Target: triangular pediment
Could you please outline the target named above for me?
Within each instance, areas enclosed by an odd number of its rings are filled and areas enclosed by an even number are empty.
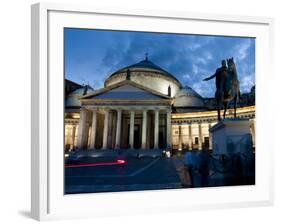
[[[84,99],[98,99],[103,100],[101,99],[110,100],[156,100],[165,99],[169,99],[171,98],[167,96],[153,90],[147,88],[128,80],[127,80],[120,83],[100,89],[95,92],[85,96],[81,98]]]

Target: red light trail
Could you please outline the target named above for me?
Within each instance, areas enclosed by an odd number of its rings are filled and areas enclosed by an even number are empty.
[[[102,166],[118,165],[124,164],[127,162],[124,160],[120,160],[122,159],[118,160],[115,162],[107,162],[93,163],[85,164],[69,165],[65,165],[65,168],[72,168],[87,167]]]

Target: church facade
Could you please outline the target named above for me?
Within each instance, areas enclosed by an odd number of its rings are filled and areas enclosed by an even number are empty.
[[[65,150],[84,149],[158,149],[189,150],[198,150],[207,149],[212,150],[211,137],[208,130],[217,122],[217,112],[215,109],[214,99],[201,97],[198,93],[188,86],[184,86],[171,74],[147,59],[146,57],[145,60],[121,69],[113,73],[105,80],[104,87],[95,91],[88,85],[82,86],[73,82],[66,80],[65,84],[66,88],[65,95]],[[255,122],[254,87],[252,92],[245,94],[237,111],[237,117],[248,118],[251,122],[251,130],[253,145],[255,144]],[[233,111],[229,109],[227,116],[232,116]]]

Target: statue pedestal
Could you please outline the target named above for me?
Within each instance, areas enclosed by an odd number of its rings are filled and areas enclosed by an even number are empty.
[[[233,118],[235,119],[225,119],[219,122],[208,130],[211,132],[212,138],[213,154],[227,154],[242,153],[249,156],[252,152],[252,138],[250,132],[250,123],[248,119]]]

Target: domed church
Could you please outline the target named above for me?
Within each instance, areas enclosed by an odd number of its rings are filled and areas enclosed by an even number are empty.
[[[152,62],[146,56],[145,59],[135,64],[122,68],[108,76],[104,83],[104,88],[94,90],[88,85],[81,85],[68,80],[64,81],[67,90],[65,94],[65,150],[84,149],[148,149],[198,150],[207,149],[212,150],[211,137],[209,134],[209,128],[213,126],[217,121],[217,113],[214,106],[214,98],[204,98],[189,86],[183,86],[175,76]],[[254,144],[255,134],[255,105],[249,105],[245,104],[237,109],[237,116],[251,119],[251,131]],[[226,116],[232,116],[232,112],[231,108]]]

